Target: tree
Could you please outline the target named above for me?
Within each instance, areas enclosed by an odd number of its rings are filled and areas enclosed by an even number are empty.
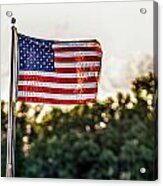
[[[106,101],[96,103],[92,105],[79,105],[67,112],[55,107],[45,115],[39,123],[37,120],[43,107],[39,104],[33,109],[34,113],[32,117],[29,117],[29,112],[32,108],[21,102],[20,109],[16,112],[17,118],[17,140],[16,163],[17,167],[16,172],[16,176],[29,177],[44,177],[67,178],[110,179],[129,179],[152,180],[156,178],[155,169],[155,165],[157,158],[154,150],[155,146],[156,125],[155,120],[155,98],[156,82],[152,73],[138,78],[132,82],[131,90],[131,94],[126,94],[118,93],[115,99],[109,97]],[[6,134],[5,122],[7,124],[7,115],[3,110],[3,102],[2,104],[2,135]],[[6,138],[2,138],[2,147],[3,153],[2,160],[3,170],[2,172],[4,176],[5,151],[4,148],[6,144]],[[139,173],[142,167],[146,168],[146,174]]]

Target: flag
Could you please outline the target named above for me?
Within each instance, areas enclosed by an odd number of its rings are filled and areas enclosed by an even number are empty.
[[[82,104],[90,102],[95,102],[97,93],[98,83],[101,66],[101,62],[102,52],[100,44],[97,40],[69,41],[60,41],[40,39],[23,35],[24,34],[18,34],[18,51],[19,56],[18,75],[17,100],[27,102],[39,102],[53,104]]]

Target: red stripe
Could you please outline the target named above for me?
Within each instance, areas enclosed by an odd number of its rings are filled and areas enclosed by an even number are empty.
[[[101,52],[101,48],[99,47],[61,47],[59,48],[55,48],[54,51],[57,52],[69,52],[73,51],[71,52],[76,51],[89,51],[87,52],[92,51],[94,51]]]
[[[92,72],[97,72],[95,71],[99,72],[100,71],[100,67],[90,67],[82,68],[84,67],[78,68],[60,68],[56,67],[55,70],[56,72],[61,73],[75,73],[79,71],[82,72],[87,72],[91,71]]]
[[[100,44],[97,40],[93,39],[91,40],[77,40],[73,41],[75,40],[67,41],[54,41],[54,44],[62,44],[60,45],[64,44],[68,43],[66,44],[71,44],[72,42],[72,44],[76,43],[74,44],[78,43],[90,45],[90,43],[92,47],[92,45],[96,46],[99,46],[100,48]],[[84,46],[85,48],[85,45]]]
[[[18,86],[18,91],[22,91],[35,92],[42,92],[46,93],[59,94],[79,94],[82,93],[80,94],[88,93],[86,94],[92,93],[90,94],[95,93],[97,92],[97,87],[95,88],[91,88],[75,89],[70,89],[54,88],[41,87],[29,86]]]
[[[100,61],[101,59],[101,57],[97,56],[78,56],[74,57],[55,57],[54,60],[56,62],[75,62],[90,61]]]
[[[34,81],[38,82],[36,81],[43,82],[48,82],[63,83],[79,83],[90,82],[94,82],[98,81],[98,77],[94,77],[82,78],[63,78],[49,77],[37,76],[27,75],[29,76],[25,75],[20,75],[19,78],[19,80],[24,81],[22,80],[27,81]]]
[[[18,101],[29,102],[43,103],[56,104],[82,104],[91,103],[95,103],[96,101],[95,99],[79,100],[59,100],[47,98],[43,98],[31,97],[18,97]]]

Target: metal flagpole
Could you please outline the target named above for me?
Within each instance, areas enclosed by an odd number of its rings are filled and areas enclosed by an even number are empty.
[[[14,25],[12,26],[11,29],[12,33],[11,44],[11,55],[10,74],[10,87],[8,113],[8,117],[7,136],[7,153],[6,172],[6,177],[14,177],[15,171],[15,131],[16,133],[15,126],[14,106],[14,91],[16,91],[15,87],[14,86],[14,82],[16,73],[15,68],[17,66],[16,63],[16,27],[14,26],[15,22],[16,24],[16,19],[12,17],[11,22]]]

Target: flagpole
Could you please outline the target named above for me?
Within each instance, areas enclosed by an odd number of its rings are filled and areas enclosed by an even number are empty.
[[[10,74],[10,87],[9,92],[10,90],[9,97],[8,113],[8,117],[7,136],[7,151],[6,170],[6,177],[14,177],[15,173],[15,133],[16,131],[14,111],[14,91],[16,91],[15,87],[14,86],[14,80],[16,74],[15,67],[17,66],[16,63],[16,50],[15,46],[16,42],[15,43],[16,35],[16,27],[13,25],[16,23],[16,19],[12,17],[11,22],[12,25],[11,30],[11,34],[12,32],[11,39],[11,55]]]

